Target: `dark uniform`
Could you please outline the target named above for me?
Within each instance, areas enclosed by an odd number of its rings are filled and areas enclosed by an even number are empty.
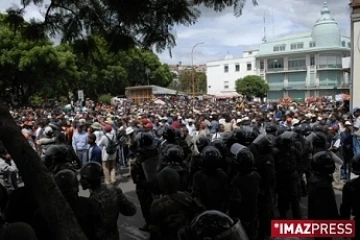
[[[342,203],[340,209],[340,215],[342,219],[351,219],[351,216],[354,216],[355,224],[355,234],[356,234],[354,239],[360,239],[360,202],[360,178],[358,177],[351,180],[346,183],[343,188],[342,193]],[[351,165],[351,168],[353,173],[358,176],[360,175],[360,155],[358,155],[353,158]]]
[[[194,209],[193,200],[190,194],[185,192],[179,192],[180,182],[180,175],[174,170],[170,168],[164,168],[158,175],[158,184],[163,195],[158,199],[154,200],[151,206],[151,212],[157,231],[152,234],[152,238],[159,240],[177,240],[177,233],[180,228],[188,224],[194,216],[195,211],[191,211],[192,207]]]

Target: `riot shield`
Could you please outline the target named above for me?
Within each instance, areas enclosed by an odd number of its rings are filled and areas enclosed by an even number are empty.
[[[236,155],[243,150],[248,149],[246,146],[236,143],[232,145],[230,149],[230,151],[234,156],[238,156]]]
[[[151,182],[155,180],[157,176],[157,170],[158,166],[160,163],[160,157],[158,156],[154,156],[156,157],[149,158],[146,160],[142,162],[142,165],[143,169],[147,182]]]

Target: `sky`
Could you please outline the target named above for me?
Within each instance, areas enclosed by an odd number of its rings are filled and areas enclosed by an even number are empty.
[[[157,53],[162,63],[175,64],[182,62],[182,64],[191,64],[191,51],[194,45],[201,42],[205,42],[194,49],[193,59],[195,65],[202,64],[211,61],[223,59],[228,53],[236,57],[241,56],[243,50],[252,49],[258,47],[262,40],[264,35],[264,17],[265,15],[266,36],[268,40],[281,36],[297,33],[310,32],[319,15],[325,0],[258,0],[259,6],[253,6],[250,0],[246,0],[248,1],[243,11],[243,15],[235,18],[232,7],[218,13],[204,7],[199,8],[202,13],[196,24],[190,27],[180,26],[176,26],[175,33],[177,46],[172,49],[172,58],[167,50],[162,53]],[[346,0],[327,0],[327,3],[333,16],[340,26],[343,35],[350,36],[350,10]],[[26,10],[25,18],[42,18],[39,8],[34,6],[29,6]],[[19,4],[21,0],[0,0],[0,12],[4,12],[8,8],[15,4]]]

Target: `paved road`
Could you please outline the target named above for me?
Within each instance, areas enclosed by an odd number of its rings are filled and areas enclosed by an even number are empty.
[[[127,197],[131,201],[136,205],[138,210],[136,215],[132,217],[125,217],[121,215],[118,220],[118,224],[120,235],[120,240],[145,240],[148,238],[148,234],[139,230],[138,228],[144,225],[144,221],[142,217],[139,202],[136,195],[135,190],[135,185],[133,184],[131,179],[126,177],[119,178],[119,185]],[[308,216],[307,215],[307,198],[305,197],[301,199],[301,210],[304,217]],[[337,199],[338,205],[341,203],[341,192],[336,190],[335,191]],[[90,192],[81,190],[80,195],[84,196],[88,196]],[[299,240],[299,238],[288,238],[287,240]]]

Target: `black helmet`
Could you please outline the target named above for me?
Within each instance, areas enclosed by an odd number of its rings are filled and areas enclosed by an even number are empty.
[[[313,127],[313,131],[316,132],[322,132],[323,130],[323,126],[319,124],[315,124]]]
[[[294,126],[293,131],[294,132],[300,135],[304,134],[303,133],[303,127],[300,125],[296,125],[298,126]]]
[[[167,162],[182,162],[184,159],[184,154],[185,156],[183,149],[179,146],[174,144],[170,144],[166,146],[165,154],[165,158]]]
[[[259,135],[252,143],[253,144],[257,147],[257,151],[258,150],[260,154],[264,154],[270,151],[271,149],[272,143],[273,145],[272,140],[269,136],[265,135],[261,134],[263,135]]]
[[[165,126],[163,134],[163,138],[166,140],[170,140],[170,141],[175,139],[176,137],[176,132],[174,128],[170,126]]]
[[[286,131],[287,131],[287,127],[283,126],[284,125],[279,125],[277,128],[277,136],[279,136]]]
[[[55,144],[57,145],[53,145],[49,146],[45,152],[45,166],[50,169],[53,169],[56,165],[67,162],[72,162],[72,158],[69,150],[67,146],[62,144]]]
[[[245,128],[241,128],[239,129],[235,129],[233,132],[232,139],[233,137],[234,142],[239,143],[244,143],[246,140],[246,133],[244,129]]]
[[[313,156],[313,158],[311,164],[312,171],[315,173],[322,174],[332,174],[335,170],[335,163],[330,153],[326,151],[321,151],[317,153]]]
[[[219,150],[222,155],[223,156],[224,156],[226,151],[226,147],[223,141],[219,139],[217,139],[213,141],[210,144],[210,145],[215,147]]]
[[[67,169],[62,169],[64,170],[60,170],[56,175],[55,173],[54,179],[61,192],[65,195],[63,196],[77,194],[78,190],[78,186],[79,184],[76,173],[74,171]]]
[[[201,152],[204,148],[210,144],[210,139],[205,136],[200,136],[196,141],[196,145],[199,152]]]
[[[326,148],[327,140],[327,139],[326,135],[322,132],[316,132],[314,137],[312,141],[314,147],[325,148]]]
[[[220,152],[216,147],[212,146],[206,146],[201,152],[202,167],[203,167],[206,169],[216,169],[220,167],[220,164],[222,157]]]
[[[230,151],[234,156],[233,165],[240,171],[245,172],[250,171],[254,169],[254,157],[250,150],[247,147],[237,143],[233,144],[230,150]]]
[[[308,124],[303,124],[302,126],[303,130],[303,134],[306,136],[310,135],[312,131],[311,126]]]
[[[356,175],[360,175],[360,154],[357,155],[353,157],[355,158],[353,158],[351,163],[352,173],[354,173]]]
[[[182,228],[178,233],[178,240],[201,240],[205,239],[228,240],[247,240],[248,238],[239,220],[237,219],[232,219],[228,216],[218,211],[210,210],[211,211],[206,211],[194,218],[188,227]]]
[[[286,131],[282,133],[279,137],[278,142],[279,142],[281,146],[289,146],[293,144],[295,139],[297,135],[297,133],[295,132],[290,131]]]
[[[265,129],[266,133],[276,133],[277,131],[277,125],[273,123],[270,123],[266,125]]]
[[[147,132],[143,132],[140,134],[139,143],[139,147],[144,147],[151,146],[153,143],[154,139],[151,133]]]
[[[174,193],[178,191],[180,187],[180,182],[181,182],[179,173],[175,170],[167,166],[163,169],[157,174],[157,179],[158,185],[163,194],[166,193]]]
[[[81,177],[80,181],[84,189],[84,186],[86,189],[90,187],[87,185],[97,184],[100,182],[103,175],[103,171],[102,167],[99,163],[95,162],[90,162],[86,164],[85,164],[80,171],[80,175]],[[83,185],[86,184],[86,186]]]
[[[229,132],[225,132],[222,137],[222,140],[228,150],[232,145],[234,144],[232,143],[235,143],[233,136],[233,133]]]

